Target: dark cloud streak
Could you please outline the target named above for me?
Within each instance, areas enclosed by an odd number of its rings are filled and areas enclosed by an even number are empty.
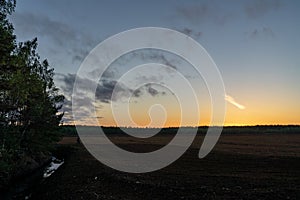
[[[199,39],[203,34],[202,32],[198,31],[196,31],[193,29],[185,27],[186,28],[180,29],[177,28],[176,30],[183,33],[184,34],[188,35],[188,36],[193,38],[195,39]]]
[[[252,31],[247,33],[247,36],[248,34],[249,38],[253,39],[257,39],[261,38],[263,39],[270,38],[274,38],[275,36],[274,32],[273,31],[270,27],[264,27],[260,29],[257,28]]]
[[[137,98],[144,94],[147,91],[151,96],[155,96],[161,94],[165,94],[153,88],[152,88],[151,84],[146,84],[145,87],[146,89],[139,88],[135,90],[129,88],[125,85],[117,82],[116,80],[106,78],[102,78],[98,84],[95,93],[96,101],[99,101],[103,103],[109,103],[112,101],[118,101],[124,97],[128,97],[131,95]],[[86,99],[86,95],[92,94],[91,88],[95,86],[91,80],[78,77],[74,74],[58,74],[57,81],[59,81],[61,86],[62,92],[66,95],[67,99],[71,99],[71,96],[73,92],[73,87],[76,79],[80,89],[79,94],[82,89],[82,98],[77,102],[81,105],[76,105],[79,106],[90,105],[89,102],[92,102],[91,98]],[[67,105],[71,103],[70,101],[66,101]],[[113,91],[116,94],[113,97]]]

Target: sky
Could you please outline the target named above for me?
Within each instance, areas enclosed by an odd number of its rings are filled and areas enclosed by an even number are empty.
[[[204,47],[215,63],[219,70],[224,83],[226,94],[223,100],[227,102],[225,125],[300,124],[300,39],[300,1],[284,0],[248,0],[174,1],[169,0],[163,1],[120,1],[112,0],[103,1],[89,0],[85,1],[49,0],[30,0],[22,1],[18,0],[15,12],[10,18],[14,26],[18,41],[23,41],[38,37],[38,52],[42,59],[48,59],[50,64],[55,70],[55,82],[67,99],[63,109],[65,113],[64,124],[73,123],[71,101],[73,86],[76,74],[83,61],[92,49],[109,37],[127,30],[142,27],[161,27],[175,30],[184,33],[198,42]],[[96,106],[97,119],[100,125],[112,126],[118,125],[125,126],[184,126],[209,125],[212,114],[210,96],[202,76],[196,76],[190,64],[172,53],[152,50],[146,50],[137,52],[132,52],[121,57],[113,63],[100,79],[95,96],[97,101],[92,101],[92,96],[87,94],[82,96],[81,100],[82,118],[76,124],[92,125],[89,119],[92,111],[87,110],[88,105]],[[142,78],[148,77],[150,82],[135,90],[126,85],[117,85],[118,79],[135,65],[155,62],[163,64],[179,71],[195,86],[196,95],[199,106],[193,110],[200,109],[200,118],[195,125],[193,118],[180,125],[181,117],[180,103],[173,92],[161,86],[162,82],[172,77],[172,73],[167,70],[157,70],[156,74],[146,70],[140,77],[130,77],[136,81]],[[120,121],[117,125],[113,115],[112,105],[118,107],[117,116]],[[178,88],[184,91],[186,87],[177,83]],[[128,121],[127,110],[129,110],[132,121]],[[112,90],[116,88],[116,96],[112,95]],[[124,98],[129,98],[129,103],[124,102]],[[188,97],[184,102],[189,104]],[[87,81],[82,79],[83,84]]]

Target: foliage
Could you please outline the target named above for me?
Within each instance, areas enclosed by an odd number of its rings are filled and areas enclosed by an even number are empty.
[[[49,66],[47,60],[41,61],[39,56],[36,52],[37,46],[37,39],[17,44],[16,37],[13,33],[13,25],[8,21],[7,16],[13,12],[16,4],[15,0],[0,0],[0,94],[0,169],[5,170],[17,159],[26,154],[32,154],[39,152],[47,151],[53,142],[59,140],[59,135],[56,130],[64,113],[58,114],[63,104],[64,96],[58,94],[58,89],[53,82],[54,71]]]

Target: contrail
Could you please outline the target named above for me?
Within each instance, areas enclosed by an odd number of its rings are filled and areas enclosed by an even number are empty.
[[[238,108],[243,110],[244,108],[245,110],[245,106],[242,105],[236,102],[233,97],[229,96],[230,95],[225,95],[225,100],[232,104]]]

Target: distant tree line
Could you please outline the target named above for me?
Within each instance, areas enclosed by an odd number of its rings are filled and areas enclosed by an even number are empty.
[[[300,125],[253,125],[247,126],[224,126],[221,134],[300,134]],[[177,134],[179,127],[171,127],[157,128],[124,127],[102,126],[102,129],[106,135],[126,135],[126,129],[135,129],[141,132],[146,129],[151,129],[159,132],[157,136],[164,135],[168,134],[173,135]],[[65,125],[60,127],[59,131],[62,136],[73,137],[78,136],[75,125]],[[208,126],[200,126],[196,127],[180,127],[184,129],[193,129],[197,128],[197,134],[201,134],[203,135],[207,134]],[[92,129],[95,133],[99,130],[99,126],[81,126],[82,129],[86,129],[89,133]]]
[[[16,0],[0,0],[0,94],[0,172],[12,170],[14,164],[17,160],[22,159],[23,156],[48,151],[52,144],[59,139],[59,135],[56,130],[64,113],[59,113],[64,101],[64,96],[59,94],[53,80],[54,72],[46,60],[41,61],[39,56],[36,51],[37,47],[37,38],[30,41],[17,43],[13,25],[8,21],[8,15],[13,14],[16,4]]]

